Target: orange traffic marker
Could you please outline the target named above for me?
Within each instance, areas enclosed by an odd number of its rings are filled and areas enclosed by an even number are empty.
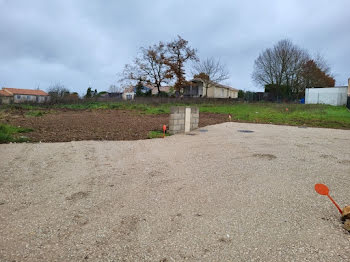
[[[338,205],[329,194],[329,189],[326,185],[322,184],[315,184],[315,190],[318,194],[322,195],[326,195],[332,202],[336,207],[340,213],[341,215],[342,213],[342,211]]]
[[[167,128],[166,125],[163,125],[163,139],[165,137],[165,133]]]

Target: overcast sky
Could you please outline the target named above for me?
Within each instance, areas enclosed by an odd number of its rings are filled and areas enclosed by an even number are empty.
[[[198,49],[199,58],[214,57],[220,58],[228,66],[231,76],[228,82],[234,88],[248,90],[257,90],[262,89],[251,81],[254,61],[262,50],[272,46],[281,39],[288,38],[301,47],[308,49],[312,53],[320,52],[329,63],[336,80],[336,85],[345,85],[350,74],[350,0],[288,0],[240,1],[229,0],[205,1],[178,0],[140,1],[133,0],[123,1],[73,0],[0,0],[0,86],[20,88],[38,88],[46,90],[50,85],[60,82],[72,91],[76,91],[83,94],[89,85],[98,91],[107,90],[111,84],[117,84],[117,75],[126,63],[130,63],[140,47],[163,41],[169,41],[180,35],[189,42],[191,46]]]

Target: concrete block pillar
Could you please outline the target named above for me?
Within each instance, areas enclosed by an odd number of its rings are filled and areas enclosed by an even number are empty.
[[[190,132],[191,128],[191,108],[187,107],[185,110],[185,133],[188,132]]]
[[[199,118],[199,109],[195,107],[171,107],[170,111],[169,128],[169,133],[172,134],[188,132],[197,128],[198,128]]]

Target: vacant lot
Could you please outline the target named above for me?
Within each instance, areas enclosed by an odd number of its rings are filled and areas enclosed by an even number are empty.
[[[140,111],[99,109],[89,110],[55,109],[57,110],[42,110],[33,112],[43,112],[38,116],[34,116],[28,115],[29,110],[11,110],[3,117],[2,122],[14,126],[28,127],[33,131],[22,134],[28,137],[31,142],[63,142],[87,140],[130,140],[147,139],[150,131],[157,130],[161,131],[164,124],[168,125],[169,119],[169,114],[141,114]],[[201,113],[199,126],[203,126],[225,122],[229,119],[227,114]]]
[[[350,131],[340,130],[237,123],[224,123],[185,135],[177,135],[162,139],[134,141],[84,141],[80,142],[0,145],[0,261],[181,261],[185,260],[198,261],[350,261],[350,234],[343,229],[336,209],[327,198],[317,195],[312,187],[319,182],[327,184],[331,190],[331,194],[341,206],[350,204],[349,190],[350,156]],[[252,130],[254,133],[242,133],[237,130]]]
[[[172,103],[164,104],[143,104],[123,102],[113,103],[92,102],[88,103],[46,106],[42,105],[13,105],[0,107],[0,142],[28,141],[39,142],[63,142],[87,140],[130,140],[145,139],[149,137],[150,131],[161,131],[163,125],[168,123],[170,107],[174,105],[185,105]],[[227,103],[198,104],[193,106],[198,106],[201,113],[199,127],[228,121],[228,116],[232,115],[232,121],[244,122],[278,124],[300,126],[337,128],[342,129],[350,129],[350,112],[344,107],[338,107],[323,105],[302,105],[298,104],[244,103],[233,102]],[[11,137],[11,133],[3,131],[15,131]],[[23,133],[26,129],[33,131]],[[11,125],[4,128],[3,124]]]

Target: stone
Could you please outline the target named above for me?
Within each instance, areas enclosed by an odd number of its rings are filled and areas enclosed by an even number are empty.
[[[350,219],[350,206],[345,206],[343,210],[342,211],[342,219],[343,221],[347,219]]]
[[[348,231],[350,232],[350,219],[346,219],[344,223],[344,228]]]

